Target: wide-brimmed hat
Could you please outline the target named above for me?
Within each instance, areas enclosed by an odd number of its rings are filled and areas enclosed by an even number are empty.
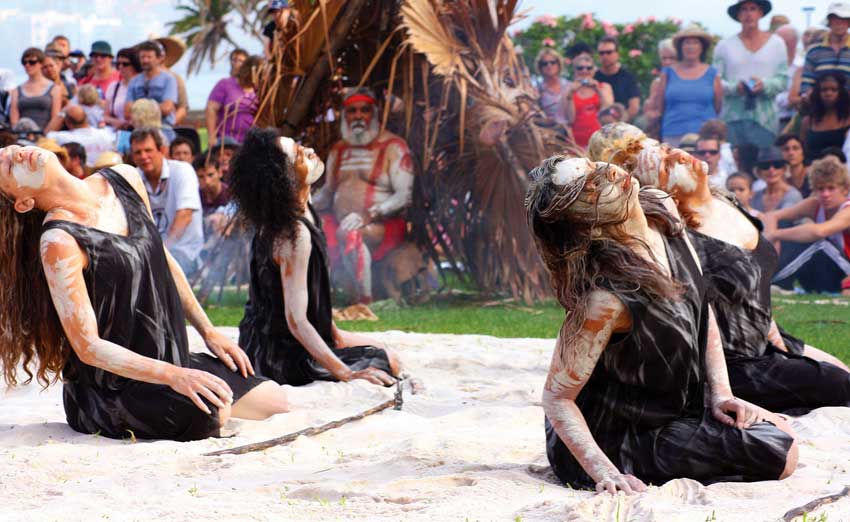
[[[697,38],[702,41],[704,50],[708,49],[711,45],[713,40],[711,35],[698,25],[696,24],[692,24],[677,32],[672,38],[674,47],[678,49],[681,41],[686,38]]]
[[[766,0],[738,0],[731,5],[727,8],[727,12],[731,18],[737,21],[738,12],[742,4],[749,2],[754,2],[761,8],[763,12],[762,16],[767,15],[772,9],[772,5],[770,1]]]
[[[850,3],[846,2],[834,2],[829,5],[826,17],[825,17],[822,25],[828,26],[829,21],[830,17],[834,17],[846,19],[850,19]]]
[[[679,143],[678,148],[686,152],[690,153],[694,152],[697,148],[699,137],[698,133],[688,133],[683,135]]]
[[[158,37],[154,35],[150,35],[150,40],[157,42],[163,47],[164,53],[164,66],[169,68],[178,62],[185,52],[187,48],[186,43],[180,38],[176,36],[172,36]]]
[[[92,43],[90,55],[100,54],[98,55],[106,55],[112,57],[114,56],[112,50],[111,45],[105,41],[100,40]]]
[[[111,167],[123,163],[123,159],[121,155],[114,151],[104,151],[95,159],[94,169],[97,170],[104,168]]]

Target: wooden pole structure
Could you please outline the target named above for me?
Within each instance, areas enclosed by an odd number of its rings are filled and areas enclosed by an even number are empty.
[[[264,450],[276,446],[287,444],[302,436],[313,436],[342,426],[390,408],[401,411],[403,404],[403,381],[399,379],[396,383],[396,390],[393,399],[387,401],[355,415],[321,425],[300,430],[290,434],[268,440],[204,454],[206,456],[216,456],[232,454],[237,455]]]

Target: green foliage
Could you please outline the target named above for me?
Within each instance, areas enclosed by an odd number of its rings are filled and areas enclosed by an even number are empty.
[[[536,19],[527,29],[513,33],[513,41],[521,46],[525,60],[532,72],[536,73],[535,57],[544,46],[552,47],[565,55],[568,48],[575,43],[585,43],[595,50],[597,43],[606,33],[618,37],[621,63],[638,78],[644,97],[648,94],[649,86],[654,77],[654,69],[658,68],[657,46],[660,41],[670,37],[680,29],[681,20],[670,18],[660,20],[650,17],[626,24],[614,24],[594,18],[590,12],[576,17],[544,15]]]

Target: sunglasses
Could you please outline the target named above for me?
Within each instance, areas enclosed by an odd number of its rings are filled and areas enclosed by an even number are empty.
[[[786,167],[786,163],[783,159],[775,161],[760,163],[757,165],[759,169],[763,170],[774,169],[783,169]]]
[[[593,69],[593,66],[580,66],[578,65],[573,68],[577,71],[589,71]]]
[[[113,62],[115,63],[113,64],[118,67],[127,67],[131,66],[131,62],[127,61],[119,61],[121,60]]]
[[[550,65],[554,65],[558,64],[558,60],[542,60],[538,62],[541,67],[544,67]]]
[[[104,54],[99,54],[93,53],[89,55],[91,59],[104,58],[109,58],[112,56]]]
[[[618,51],[612,50],[605,50],[603,51],[598,51],[599,56],[600,55],[604,55],[613,54],[617,52]]]
[[[713,155],[711,156],[716,155],[719,153],[719,149],[698,149],[694,151],[694,155],[704,156]]]
[[[32,66],[40,63],[40,61],[36,59],[29,59],[27,60],[23,60],[21,61],[22,65],[27,65]]]

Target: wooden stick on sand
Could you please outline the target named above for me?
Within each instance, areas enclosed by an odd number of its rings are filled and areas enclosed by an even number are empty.
[[[795,518],[806,515],[823,506],[834,502],[850,494],[850,486],[846,486],[842,491],[836,494],[818,498],[800,507],[787,511],[782,519],[783,521],[790,522]]]
[[[268,440],[203,454],[207,456],[217,456],[229,454],[239,455],[251,452],[260,451],[276,446],[288,444],[301,436],[313,436],[342,426],[346,424],[380,412],[390,408],[401,411],[403,403],[403,381],[399,379],[396,383],[396,390],[394,398],[355,415],[321,425],[304,429],[290,434]]]

